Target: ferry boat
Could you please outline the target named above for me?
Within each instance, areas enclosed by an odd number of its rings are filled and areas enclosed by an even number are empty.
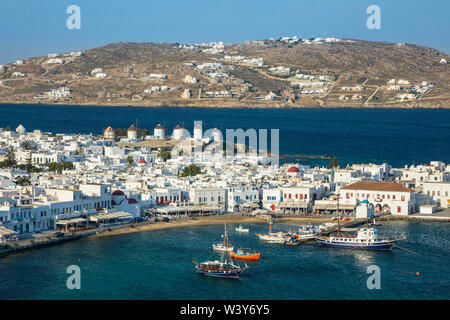
[[[391,250],[396,241],[401,239],[397,239],[379,238],[376,228],[360,228],[356,234],[352,233],[345,233],[337,232],[327,237],[318,237],[317,240],[319,244],[324,246],[331,247],[354,249],[371,250]]]
[[[237,252],[230,252],[230,256],[231,258],[247,260],[259,260],[260,256],[260,252],[254,252],[246,251],[246,249],[240,248],[235,251]]]
[[[239,227],[237,227],[234,229],[238,232],[244,233],[248,233],[249,231],[249,229],[247,228],[243,228],[242,224],[241,226],[240,224]]]
[[[366,227],[358,229],[356,234],[353,232],[348,232],[342,233],[340,229],[339,208],[339,199],[338,197],[337,208],[338,220],[337,231],[331,234],[327,237],[318,236],[317,241],[320,245],[329,247],[342,248],[366,250],[391,250],[396,241],[405,239],[405,237],[398,239],[380,238],[376,229],[374,228],[369,228],[369,218],[367,213],[366,223]],[[366,202],[367,206],[368,202]]]
[[[229,247],[228,242],[228,235],[226,229],[226,223],[225,225],[224,240],[223,247],[225,250],[220,261],[218,260],[201,262],[201,263],[194,261],[193,262],[195,265],[196,271],[205,275],[213,277],[231,278],[238,279],[242,274],[248,267],[245,263],[244,267],[242,267],[238,264],[234,263],[229,254],[227,248]]]

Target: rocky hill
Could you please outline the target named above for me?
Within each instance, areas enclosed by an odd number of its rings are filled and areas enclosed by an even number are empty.
[[[31,58],[2,66],[0,73],[0,103],[47,103],[97,105],[182,106],[239,107],[314,107],[318,106],[339,107],[450,107],[450,56],[435,49],[417,45],[331,38],[327,39],[299,39],[261,40],[235,44],[214,43],[199,45],[191,45],[120,42],[89,50]]]

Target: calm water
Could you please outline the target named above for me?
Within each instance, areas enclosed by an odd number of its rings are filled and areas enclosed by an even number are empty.
[[[218,127],[225,135],[225,129],[249,128],[260,129],[280,129],[280,150],[281,154],[336,155],[342,164],[368,162],[380,163],[386,161],[394,166],[416,163],[426,163],[432,160],[450,161],[450,149],[448,145],[450,138],[450,110],[434,110],[416,109],[412,110],[392,109],[241,109],[175,108],[100,107],[24,105],[0,105],[0,127],[9,126],[14,129],[21,123],[29,130],[39,129],[56,133],[91,133],[100,134],[107,126],[127,128],[138,119],[138,127],[152,129],[160,122],[172,132],[173,127],[180,122],[192,133],[194,120],[202,120],[204,129]]]
[[[202,261],[220,256],[212,251],[212,242],[219,241],[224,226],[204,226],[153,231],[125,235],[86,239],[65,244],[17,254],[0,260],[0,299],[450,299],[450,249],[450,232],[447,223],[417,222],[386,222],[378,230],[398,234],[403,233],[409,238],[398,245],[419,254],[415,254],[396,248],[391,252],[372,252],[326,248],[313,244],[291,247],[260,242],[254,233],[267,231],[267,224],[248,224],[243,226],[250,228],[250,234],[239,234],[234,231],[235,225],[230,225],[230,238],[233,245],[261,250],[262,256],[260,264],[251,264],[242,280],[210,278],[195,272],[192,260]],[[66,267],[74,264],[81,268],[81,290],[67,290],[66,285]],[[366,288],[367,267],[375,264],[381,268],[381,290],[370,290]],[[273,230],[281,229],[286,230],[293,225],[274,224]]]

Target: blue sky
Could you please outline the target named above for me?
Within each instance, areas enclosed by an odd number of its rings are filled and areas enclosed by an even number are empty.
[[[450,0],[389,0],[385,1],[375,0],[277,0],[165,0],[161,1],[143,0],[1,0],[0,37],[0,64],[49,53],[91,48],[118,41],[150,42],[170,42],[191,43],[215,41],[234,42],[241,42],[245,40],[297,35],[303,37],[342,37],[381,41],[413,43],[436,48],[450,54]],[[67,15],[66,8],[73,3],[81,8],[81,30],[69,30],[66,26]],[[381,30],[370,30],[366,27],[367,7],[374,4],[381,8]]]

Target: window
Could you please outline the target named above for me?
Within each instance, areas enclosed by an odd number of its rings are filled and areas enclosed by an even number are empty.
[[[397,212],[400,213],[401,213],[401,208],[399,205],[397,208]]]

